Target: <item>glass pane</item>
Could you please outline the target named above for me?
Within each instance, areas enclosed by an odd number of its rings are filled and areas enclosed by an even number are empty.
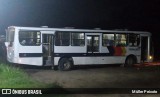
[[[6,41],[9,42],[14,42],[14,38],[15,30],[14,28],[9,28],[7,31],[7,36]]]
[[[40,32],[34,31],[29,32],[31,31],[20,31],[19,34],[19,41],[21,45],[26,46],[36,46],[40,45],[40,41],[41,43],[40,38],[40,34],[41,36]]]
[[[70,32],[56,32],[56,36],[55,45],[58,46],[69,46],[70,44]]]
[[[92,37],[91,36],[87,36],[87,52],[92,52]]]
[[[101,45],[106,46],[114,46],[114,34],[103,34],[103,44]]]
[[[99,36],[87,36],[87,51],[90,52],[99,52]]]
[[[93,47],[93,52],[99,52],[99,37],[95,36],[94,38]]]
[[[127,44],[127,35],[125,34],[116,34],[116,46],[126,46]]]
[[[72,46],[84,46],[85,45],[84,38],[84,33],[72,33],[72,39],[71,43],[72,41]]]
[[[138,46],[140,43],[140,36],[137,34],[129,34],[129,46]]]

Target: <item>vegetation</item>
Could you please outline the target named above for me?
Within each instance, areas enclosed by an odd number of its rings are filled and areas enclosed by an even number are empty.
[[[53,87],[51,88],[58,87],[60,87],[56,84],[46,84],[36,81],[32,79],[21,69],[10,66],[6,64],[1,63],[0,66],[0,88],[46,88]]]
[[[18,68],[16,68],[9,66],[5,64],[0,64],[0,80],[1,78],[0,83],[0,87],[3,88],[28,88],[35,87],[39,87],[39,84],[36,82],[35,82],[29,78],[29,76],[24,72]]]
[[[34,80],[30,77],[29,76],[26,72],[23,71],[23,69],[17,68],[12,66],[8,64],[7,63],[5,57],[1,57],[0,55],[0,88],[62,88],[61,86],[56,83],[48,84],[47,84]],[[31,97],[33,96],[34,97],[69,97],[64,94],[55,94],[51,95],[49,94],[45,94],[43,95],[34,95],[34,96],[32,95]]]

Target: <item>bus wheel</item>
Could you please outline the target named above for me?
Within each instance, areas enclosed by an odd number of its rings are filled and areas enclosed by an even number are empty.
[[[66,71],[71,70],[71,69],[73,65],[73,63],[67,58],[63,58],[59,61],[58,68],[58,69],[62,71]]]
[[[131,67],[136,63],[138,63],[136,61],[136,57],[132,56],[128,56],[125,62],[125,66],[127,67]]]

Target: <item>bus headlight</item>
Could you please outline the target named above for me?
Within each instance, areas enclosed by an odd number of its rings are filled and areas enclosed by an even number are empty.
[[[150,61],[152,59],[154,58],[151,56],[149,56]]]

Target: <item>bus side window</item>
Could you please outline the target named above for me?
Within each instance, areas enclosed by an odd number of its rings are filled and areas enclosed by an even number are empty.
[[[19,43],[24,46],[39,46],[40,44],[41,36],[40,38],[41,33],[36,31],[19,31]]]
[[[105,46],[114,46],[115,42],[114,38],[114,34],[103,34],[103,38],[102,45]]]
[[[127,34],[116,34],[116,46],[127,46]]]
[[[60,32],[57,31],[55,37],[56,35],[55,41],[55,45],[58,46],[69,46],[70,44],[70,32],[62,32],[58,31]]]
[[[76,33],[72,33],[71,36],[71,45],[74,46],[84,46],[85,44],[85,39],[84,41],[85,37],[84,39],[84,33],[80,33],[78,32]]]
[[[129,34],[129,46],[139,46],[140,42],[140,36],[137,34]]]

